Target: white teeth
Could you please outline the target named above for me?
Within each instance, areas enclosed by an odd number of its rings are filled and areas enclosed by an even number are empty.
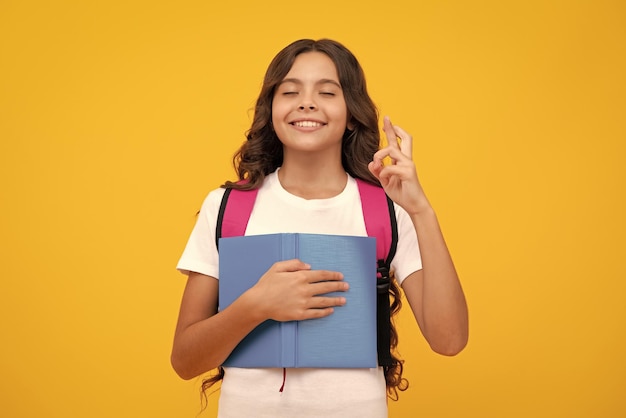
[[[321,123],[312,121],[298,121],[294,122],[294,125],[300,127],[317,127],[322,125]]]

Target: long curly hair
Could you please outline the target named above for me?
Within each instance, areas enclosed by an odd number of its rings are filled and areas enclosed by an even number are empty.
[[[252,189],[260,187],[265,176],[273,172],[283,164],[283,147],[272,126],[272,105],[276,89],[290,70],[298,55],[308,52],[320,52],[326,54],[335,64],[346,103],[352,129],[345,132],[342,143],[342,163],[345,170],[352,176],[378,185],[377,180],[366,167],[379,147],[380,139],[378,124],[378,112],[367,92],[364,72],[356,58],[348,49],[338,42],[327,39],[315,40],[303,39],[293,42],[278,53],[271,62],[266,72],[261,90],[255,106],[252,125],[246,135],[247,139],[233,157],[233,164],[240,180],[247,179],[246,184],[227,183],[223,186],[244,189]]]
[[[342,44],[330,39],[301,39],[292,43],[279,52],[271,62],[266,72],[260,93],[255,105],[253,122],[246,135],[247,139],[233,157],[233,165],[240,181],[234,182],[228,181],[221,187],[248,190],[260,187],[265,177],[283,164],[283,146],[272,126],[272,104],[276,89],[290,70],[298,55],[309,52],[320,52],[326,54],[335,64],[347,107],[351,129],[345,132],[342,141],[342,166],[352,176],[377,185],[381,185],[368,169],[368,165],[380,145],[380,135],[378,125],[378,111],[367,91],[364,72],[355,56]],[[408,381],[402,377],[403,363],[396,354],[398,335],[394,324],[393,317],[401,307],[400,289],[392,277],[390,288],[392,365],[384,367],[384,372],[388,397],[394,400],[398,400],[398,392],[408,389]],[[205,397],[208,389],[224,377],[224,368],[219,367],[216,374],[204,380],[202,386],[202,392]]]

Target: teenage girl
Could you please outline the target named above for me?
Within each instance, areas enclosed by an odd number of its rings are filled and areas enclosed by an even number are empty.
[[[394,397],[408,385],[402,377],[402,362],[396,358],[394,366],[369,369],[288,369],[285,376],[282,369],[220,368],[222,363],[241,340],[253,329],[267,319],[279,321],[306,320],[333,315],[333,308],[347,303],[345,298],[320,296],[332,292],[350,292],[339,272],[314,270],[298,259],[276,263],[246,292],[227,308],[218,312],[218,256],[214,238],[218,211],[225,187],[258,188],[259,192],[245,235],[291,232],[367,236],[355,177],[381,185],[395,204],[398,229],[398,249],[393,261],[392,299],[399,303],[398,284],[402,287],[422,334],[435,352],[453,356],[465,348],[468,338],[468,314],[464,295],[435,214],[421,187],[412,158],[412,137],[385,117],[382,126],[389,145],[379,150],[380,140],[377,111],[367,92],[364,74],[354,55],[338,42],[325,40],[298,40],[284,48],[272,61],[265,76],[247,139],[235,156],[235,164],[239,179],[249,179],[245,186],[229,182],[207,196],[177,268],[189,276],[181,305],[171,359],[173,367],[182,378],[190,379],[217,368],[220,374],[204,382],[203,389],[222,379],[218,411],[220,417],[387,417],[387,396]],[[393,329],[392,347],[398,345]],[[387,157],[392,162],[387,165],[382,162]]]

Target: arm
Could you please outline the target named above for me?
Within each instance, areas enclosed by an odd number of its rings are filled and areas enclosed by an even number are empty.
[[[423,269],[409,275],[402,283],[402,287],[422,332],[433,350],[439,354],[448,355],[458,354],[465,346],[468,340],[468,316],[467,307],[463,291],[451,258],[440,230],[435,213],[416,215],[411,216],[419,238]]]
[[[245,298],[240,298],[227,308],[218,314],[218,282],[215,278],[191,271],[188,278],[181,304],[174,340],[171,361],[173,367],[181,378],[190,379],[214,368],[220,365],[234,348],[239,341],[259,323],[252,315]]]
[[[434,351],[446,355],[456,355],[466,346],[468,338],[468,315],[466,302],[457,274],[434,211],[427,199],[419,182],[412,158],[412,137],[400,128],[392,125],[388,118],[385,118],[383,127],[390,144],[376,153],[369,167],[371,172],[379,179],[388,195],[408,212],[414,226],[419,240],[423,269],[411,274],[403,282],[402,287],[418,324],[424,336]],[[382,164],[384,157],[390,157],[393,164],[386,166]]]
[[[332,314],[333,307],[345,304],[345,298],[316,296],[322,294],[347,290],[348,286],[340,273],[320,270],[311,271],[309,266],[298,260],[290,260],[274,264],[259,280],[258,283],[242,295],[226,309],[218,312],[218,282],[215,278],[198,273],[190,273],[182,300],[171,358],[173,368],[183,379],[190,379],[215,368],[222,364],[239,342],[258,325],[269,318],[279,321],[319,318]]]

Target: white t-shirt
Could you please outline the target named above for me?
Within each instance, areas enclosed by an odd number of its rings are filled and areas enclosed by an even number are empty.
[[[219,407],[219,418],[240,417],[322,417],[326,418],[351,416],[379,418],[387,416],[386,387],[382,368],[368,369],[287,369],[283,393],[279,391],[283,383],[283,369],[250,369],[227,367],[221,389]],[[288,232],[362,236],[367,236],[356,180],[349,176],[345,189],[338,195],[332,198],[307,200],[290,194],[281,185],[276,171],[266,177],[263,185],[259,190],[245,235],[253,235]],[[219,279],[218,253],[215,243],[215,232],[218,210],[225,189],[217,189],[209,193],[203,204],[195,226],[177,267],[183,273],[194,271]],[[396,279],[400,283],[411,273],[422,268],[415,229],[407,213],[399,206],[395,205],[398,230],[398,248],[392,263]]]

